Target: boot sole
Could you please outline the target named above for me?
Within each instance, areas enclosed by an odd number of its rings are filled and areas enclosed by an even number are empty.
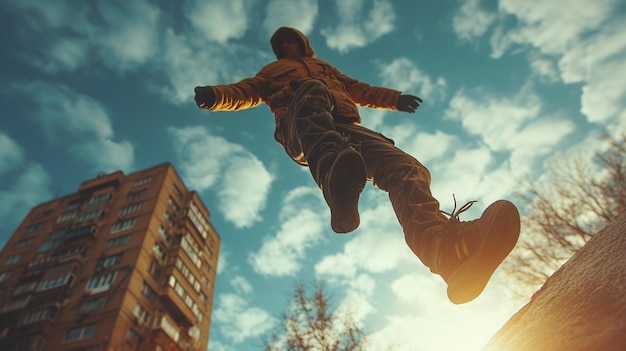
[[[493,220],[489,223],[485,223],[484,229],[487,234],[478,250],[449,277],[447,294],[451,302],[458,304],[469,302],[479,296],[483,291],[492,275],[501,263],[512,250],[517,242],[520,231],[520,218],[518,210],[511,202],[504,200],[498,200],[484,211],[483,218],[488,212]]]
[[[353,149],[347,149],[340,151],[330,171],[330,178],[329,182],[332,186],[332,190],[330,202],[331,220],[331,226],[334,232],[343,234],[354,231],[360,225],[360,218],[358,210],[358,203],[359,197],[366,183],[366,171],[363,159],[359,153]]]

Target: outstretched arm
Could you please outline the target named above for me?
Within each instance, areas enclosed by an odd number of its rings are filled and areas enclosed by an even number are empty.
[[[421,98],[413,95],[404,94],[399,97],[397,105],[397,110],[410,113],[414,113],[419,106],[423,101]]]
[[[199,86],[194,88],[196,104],[199,108],[214,111],[235,111],[254,107],[264,101],[266,86],[266,80],[264,75],[259,73],[254,78],[247,78],[232,84],[205,86]]]

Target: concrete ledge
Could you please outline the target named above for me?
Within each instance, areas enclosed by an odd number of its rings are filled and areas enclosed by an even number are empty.
[[[626,210],[598,233],[580,250],[546,281],[543,287],[531,298],[530,302],[514,315],[492,338],[483,350],[540,350],[544,351],[569,350],[626,350]]]

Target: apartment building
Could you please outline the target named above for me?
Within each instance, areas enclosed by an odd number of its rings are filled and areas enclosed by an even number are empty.
[[[127,175],[120,171],[82,182],[77,192],[33,207],[0,252],[0,349],[8,351],[19,350],[79,351],[146,350],[206,350],[208,345],[214,285],[220,242],[220,238],[210,222],[210,214],[196,192],[188,190],[171,164],[167,163]]]

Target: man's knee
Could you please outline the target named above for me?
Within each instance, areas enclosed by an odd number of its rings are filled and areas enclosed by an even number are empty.
[[[300,86],[296,95],[298,110],[301,112],[296,115],[323,112],[332,112],[334,106],[331,95],[326,85],[322,81],[314,79],[303,82]]]

